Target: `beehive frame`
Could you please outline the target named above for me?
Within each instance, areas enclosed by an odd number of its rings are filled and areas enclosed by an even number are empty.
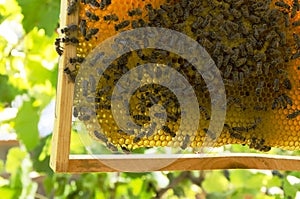
[[[106,165],[105,162],[110,162],[115,164],[122,165],[123,171],[130,172],[160,171],[183,170],[199,170],[222,169],[257,169],[292,170],[300,170],[300,157],[288,156],[260,154],[236,153],[200,156],[196,154],[176,155],[161,155],[157,156],[139,155],[130,155],[126,154],[120,155],[100,155],[96,158],[89,155],[70,155],[70,146],[72,122],[72,112],[74,85],[63,72],[64,67],[68,62],[68,58],[76,56],[76,47],[66,44],[64,52],[59,61],[57,92],[55,119],[55,124],[52,141],[52,151],[50,163],[51,168],[56,172],[80,173],[87,172],[111,172],[120,171]],[[67,16],[66,9],[68,5],[68,0],[61,0],[60,26],[64,27],[68,24],[78,24],[78,12]],[[173,163],[159,169],[154,169],[156,164],[164,160],[168,160]]]

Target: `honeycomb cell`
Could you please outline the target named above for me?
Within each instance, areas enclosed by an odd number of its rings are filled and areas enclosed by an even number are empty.
[[[176,54],[158,49],[149,49],[137,50],[121,56],[110,64],[96,86],[97,94],[95,101],[97,119],[109,141],[118,147],[124,147],[130,150],[135,148],[164,146],[181,147],[185,139],[184,135],[191,133],[191,147],[199,147],[213,143],[215,147],[231,144],[246,144],[255,149],[265,151],[270,147],[275,147],[292,150],[299,149],[300,133],[300,115],[288,116],[300,109],[300,63],[298,55],[300,46],[300,33],[299,26],[291,25],[300,18],[299,10],[295,13],[282,7],[276,5],[274,1],[257,0],[258,8],[249,0],[244,1],[242,8],[232,1],[203,0],[199,1],[194,0],[188,1],[188,7],[182,7],[181,0],[129,1],[112,0],[110,5],[100,8],[89,3],[79,2],[79,27],[77,33],[67,33],[62,40],[74,45],[71,41],[72,34],[78,34],[77,56],[84,59],[93,49],[106,39],[127,30],[144,27],[161,27],[176,30],[192,38],[205,48],[219,69],[225,85],[227,101],[226,117],[223,131],[219,137],[215,138],[213,133],[207,130],[210,123],[211,109],[211,99],[207,86],[202,77],[189,62]],[[148,85],[140,88],[134,93],[128,105],[132,120],[144,130],[145,134],[137,143],[133,142],[139,134],[135,128],[127,127],[133,134],[120,133],[111,111],[112,92],[117,83],[126,72],[138,66],[147,63],[158,63],[173,67],[185,77],[194,90],[200,107],[207,111],[201,113],[198,130],[194,138],[189,128],[184,130],[184,134],[178,130],[181,124],[181,111],[179,102],[175,94],[165,87],[155,84],[158,78],[142,73],[136,76],[131,83],[142,80]],[[163,106],[166,111],[166,123],[151,129],[153,122],[149,118],[157,118],[149,114],[151,107],[156,104]],[[84,119],[84,110],[79,110],[79,119]],[[111,47],[112,52],[122,46],[122,42],[115,48]],[[290,0],[285,2],[292,7],[294,2]],[[97,16],[93,18],[87,16],[87,12]],[[157,75],[161,75],[157,66],[155,70]],[[203,143],[209,137],[212,143]],[[89,131],[93,133],[93,126],[88,126]],[[118,114],[125,115],[124,110],[120,110]],[[190,128],[193,123],[192,118],[188,123]],[[81,63],[71,63],[79,67]],[[178,11],[178,7],[182,8],[183,13]],[[146,135],[153,130],[151,137]],[[96,139],[94,135],[90,132],[90,136]],[[243,9],[248,9],[248,15]],[[83,89],[82,85],[75,85]],[[172,77],[167,77],[173,82]]]

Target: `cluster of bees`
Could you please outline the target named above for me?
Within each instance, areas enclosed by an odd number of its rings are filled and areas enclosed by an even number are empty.
[[[97,98],[91,101],[95,104],[97,117],[104,132],[91,131],[90,135],[97,140],[104,142],[112,151],[117,151],[118,147],[126,151],[141,147],[147,147],[168,146],[185,148],[189,146],[193,148],[204,146],[204,137],[208,136],[216,142],[214,146],[239,143],[261,151],[268,151],[273,147],[295,150],[300,148],[300,140],[299,136],[300,128],[300,69],[299,65],[300,49],[300,17],[299,13],[300,5],[297,0],[290,1],[254,0],[187,0],[152,2],[148,0],[132,3],[104,0],[71,0],[67,9],[67,14],[71,16],[78,8],[80,21],[78,25],[72,24],[60,30],[66,37],[57,39],[55,43],[58,54],[62,56],[63,50],[60,43],[75,45],[77,49],[77,57],[68,58],[71,65],[79,65],[84,61],[84,57],[105,39],[126,30],[144,27],[161,27],[175,30],[183,33],[192,38],[204,47],[214,61],[221,73],[226,89],[227,103],[227,115],[222,134],[218,137],[208,130],[209,122],[211,117],[210,98],[207,86],[201,76],[188,61],[173,53],[155,49],[144,49],[133,51],[122,56],[116,60],[103,72],[99,82],[95,82],[94,73],[80,85],[84,91],[88,86],[97,91]],[[153,83],[138,89],[133,95],[128,105],[132,119],[136,124],[148,130],[137,133],[129,127],[127,133],[118,128],[111,116],[111,98],[114,87],[119,79],[132,68],[144,63],[157,63],[172,66],[187,79],[197,95],[201,117],[198,134],[184,135],[178,135],[178,129],[181,119],[181,112],[180,105],[175,96],[169,89]],[[166,117],[166,123],[160,126],[150,121],[149,110],[156,103],[166,108],[167,115],[155,113],[155,118]],[[75,81],[77,70],[73,71],[66,67],[64,71],[69,76],[71,81]],[[84,107],[75,107],[74,112],[81,120],[88,121],[90,117],[80,117],[80,110]],[[72,36],[73,32],[79,35],[76,37]]]

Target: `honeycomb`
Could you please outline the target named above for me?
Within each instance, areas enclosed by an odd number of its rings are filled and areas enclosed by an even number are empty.
[[[121,149],[128,151],[142,147],[162,147],[167,146],[184,148],[189,147],[196,148],[208,144],[204,141],[207,136],[214,142],[214,148],[228,144],[243,144],[260,151],[268,151],[273,147],[290,150],[300,150],[300,65],[299,61],[300,53],[300,20],[298,0],[289,1],[255,0],[173,0],[138,1],[104,0],[71,0],[67,9],[69,15],[73,14],[75,9],[79,10],[79,25],[71,24],[62,30],[63,38],[56,39],[56,44],[60,41],[75,45],[77,50],[77,57],[70,59],[70,63],[77,67],[73,72],[66,66],[65,71],[73,81],[85,57],[103,41],[124,31],[144,27],[158,27],[172,29],[191,37],[206,49],[220,71],[225,87],[227,104],[225,124],[222,133],[217,137],[208,130],[211,117],[211,100],[209,89],[202,77],[187,60],[174,53],[159,49],[146,48],[129,52],[114,60],[103,73],[96,87],[96,97],[93,102],[96,110],[96,118],[104,131],[98,132],[89,126],[89,134],[95,140],[106,144],[108,148],[114,151]],[[199,128],[197,132],[189,134],[189,128],[179,132],[182,116],[181,105],[173,92],[166,87],[158,84],[150,77],[141,74],[148,84],[137,89],[130,98],[129,109],[131,119],[140,127],[147,130],[139,132],[127,125],[126,132],[117,125],[112,114],[111,103],[113,90],[120,78],[130,70],[147,63],[157,63],[157,69],[159,64],[171,66],[185,77],[193,88],[197,98],[200,112]],[[74,107],[74,116],[88,123],[89,117],[83,107]],[[159,118],[164,117],[165,124],[152,128],[150,118]],[[77,89],[86,90],[88,82],[81,80],[75,80]],[[166,109],[166,115],[152,112],[156,109]],[[77,101],[83,97],[75,94]],[[61,48],[57,47],[61,55]],[[121,109],[119,114],[124,114]],[[138,81],[143,78],[137,77]]]

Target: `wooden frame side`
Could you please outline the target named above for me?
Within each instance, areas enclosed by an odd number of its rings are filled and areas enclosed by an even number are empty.
[[[252,169],[275,170],[300,170],[300,157],[264,154],[255,154],[233,153],[231,154],[205,155],[190,154],[182,155],[151,155],[153,156],[145,155],[101,155],[97,156],[85,155],[70,155],[70,159],[69,163],[68,172],[73,173],[96,172],[148,172],[153,171],[198,170],[234,169]],[[160,168],[156,167],[163,161],[170,162],[170,164],[166,164],[166,166]],[[108,165],[117,165],[117,168],[122,168],[122,170],[117,169]]]
[[[50,164],[51,168],[55,171],[62,172],[67,172],[69,163],[70,144],[72,117],[73,96],[74,88],[74,83],[70,81],[64,72],[64,67],[67,66],[70,57],[76,57],[76,46],[65,44],[64,47],[64,52],[59,61],[58,76],[56,99],[55,122],[52,139],[52,151],[51,155]],[[71,24],[78,24],[78,8],[73,14],[69,15],[66,13],[68,5],[68,0],[61,0],[60,17],[60,28],[64,27]],[[73,70],[72,66],[70,65],[70,70]]]
[[[55,118],[55,123],[52,140],[52,152],[50,162],[51,168],[56,172],[82,173],[87,172],[116,172],[125,171],[129,172],[162,171],[187,170],[201,170],[224,169],[259,169],[296,170],[300,170],[300,157],[263,154],[249,154],[245,153],[233,154],[228,154],[208,155],[200,156],[196,154],[179,155],[162,155],[158,156],[140,155],[100,155],[96,157],[89,155],[70,155],[70,143],[72,123],[72,112],[74,85],[63,72],[64,68],[68,63],[68,58],[76,56],[76,47],[73,45],[64,45],[64,53],[59,62],[59,66],[57,92]],[[68,0],[61,0],[60,24],[62,28],[70,24],[78,24],[78,8],[73,15],[67,15],[66,11],[68,6]],[[156,167],[164,161],[171,163],[161,167]],[[108,165],[112,164],[118,165],[119,170]],[[70,64],[70,69],[72,69]]]

